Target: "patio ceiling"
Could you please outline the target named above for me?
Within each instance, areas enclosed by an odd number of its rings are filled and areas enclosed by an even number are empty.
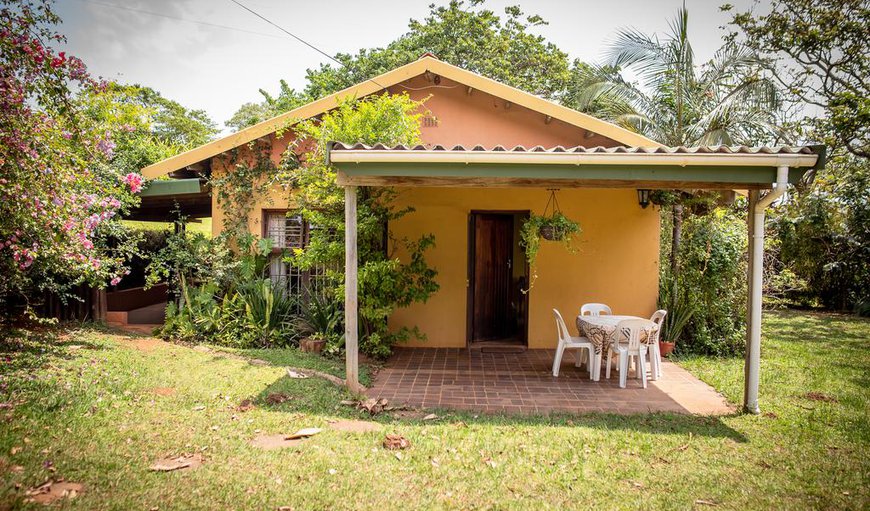
[[[540,146],[529,149],[519,146],[509,149],[499,146],[493,148],[456,146],[452,148],[416,146],[349,145],[338,142],[331,144],[328,158],[338,170],[338,184],[358,186],[565,187],[690,188],[701,189],[766,189],[777,181],[777,168],[788,167],[788,182],[798,183],[808,171],[824,165],[824,146],[786,147],[707,146],[701,147],[565,147],[544,148]]]

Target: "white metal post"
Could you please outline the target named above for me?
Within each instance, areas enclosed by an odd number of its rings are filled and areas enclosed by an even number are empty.
[[[756,189],[749,192],[748,223],[748,292],[744,386],[744,411],[756,414],[760,412],[758,399],[760,360],[761,315],[764,225],[764,209],[758,212],[758,203],[759,193]]]
[[[345,186],[345,193],[345,340],[346,362],[346,385],[353,393],[361,390],[358,379],[358,268],[357,245],[357,186]]]

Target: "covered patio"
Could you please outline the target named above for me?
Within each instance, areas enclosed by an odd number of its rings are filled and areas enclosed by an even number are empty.
[[[346,259],[345,263],[346,358],[347,386],[354,391],[361,391],[358,381],[357,254],[357,186],[477,188],[572,188],[720,190],[736,190],[748,194],[748,307],[743,410],[759,414],[758,395],[760,360],[764,218],[766,208],[785,194],[789,185],[802,181],[809,170],[824,165],[824,147],[614,147],[494,148],[373,146],[333,144],[327,157],[338,170],[338,183],[345,187]],[[635,387],[620,390],[614,380],[591,382],[584,371],[568,367],[558,379],[547,373],[553,354],[549,349],[528,350],[520,353],[489,353],[467,349],[400,349],[378,378],[371,393],[421,406],[526,412],[565,411],[619,411],[623,412],[678,411],[693,413],[725,413],[727,407],[715,391],[673,364],[664,365],[664,378],[646,390]],[[444,321],[464,321],[458,317]]]
[[[663,361],[663,377],[650,383],[647,389],[641,388],[637,380],[629,381],[628,388],[620,390],[617,378],[590,381],[587,370],[573,366],[573,358],[567,355],[563,361],[559,377],[552,377],[553,350],[491,351],[483,349],[431,348],[399,348],[375,377],[373,386],[366,391],[369,397],[387,399],[391,404],[430,409],[446,409],[469,410],[485,413],[501,413],[533,414],[606,412],[619,414],[666,412],[708,415],[728,414],[734,411],[718,392],[680,367],[667,361]]]

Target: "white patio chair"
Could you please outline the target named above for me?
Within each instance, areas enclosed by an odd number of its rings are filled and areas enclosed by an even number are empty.
[[[658,310],[649,318],[658,326],[650,335],[648,342],[648,353],[652,378],[655,379],[661,378],[662,374],[661,367],[661,355],[659,343],[663,322],[667,314],[667,310]]]
[[[576,366],[579,367],[585,358],[590,375],[590,379],[594,378],[592,361],[595,361],[594,352],[594,345],[585,337],[579,337],[571,336],[569,331],[561,315],[557,309],[553,309],[559,338],[553,365],[553,376],[558,377],[563,354],[566,349],[577,349],[581,351],[576,354],[577,360]],[[584,348],[587,351],[583,352]]]
[[[637,319],[621,320],[616,328],[615,339],[609,349],[606,370],[606,378],[610,379],[611,359],[612,354],[616,351],[618,358],[618,368],[620,380],[619,385],[622,389],[626,387],[629,368],[629,362],[632,357],[636,358],[637,369],[636,374],[642,381],[643,388],[647,388],[646,365],[647,346],[640,340],[642,331],[649,328],[647,320]],[[622,342],[623,338],[627,342]]]
[[[586,303],[581,306],[580,311],[580,316],[585,315],[598,316],[604,314],[608,315],[612,315],[612,310],[608,305],[601,303]]]

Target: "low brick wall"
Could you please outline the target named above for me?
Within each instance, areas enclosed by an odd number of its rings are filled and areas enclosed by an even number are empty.
[[[168,301],[168,286],[165,284],[159,284],[146,290],[142,287],[129,289],[120,291],[107,292],[107,310],[111,312],[129,311]]]

